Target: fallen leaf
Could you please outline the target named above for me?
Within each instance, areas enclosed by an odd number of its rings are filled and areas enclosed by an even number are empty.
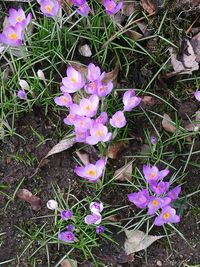
[[[75,152],[83,164],[85,165],[89,164],[89,155],[86,153],[82,153],[79,151],[77,151]]]
[[[181,56],[178,57],[178,55],[176,51],[172,48],[170,48],[171,61],[174,71],[175,74],[192,74],[192,72],[199,69],[199,65],[196,59],[197,59],[196,54],[195,56],[194,50],[191,44],[188,39],[186,42],[183,39],[182,44],[182,46],[184,46],[183,50],[184,50],[181,55]],[[186,43],[184,45],[183,42],[185,42]]]
[[[128,1],[124,1],[123,4],[122,10],[121,12],[123,15],[128,16],[132,15],[133,11],[134,12],[136,8],[136,1],[130,1],[132,2]]]
[[[144,10],[148,12],[149,14],[153,14],[155,12],[156,8],[156,7],[152,0],[141,0],[141,4]]]
[[[20,189],[22,190],[19,190],[17,194],[18,198],[20,198],[22,200],[31,204],[31,208],[36,211],[40,210],[41,208],[42,202],[40,198],[32,194],[29,190],[25,189]]]
[[[144,106],[148,105],[149,106],[154,106],[156,103],[157,102],[155,97],[151,96],[145,96],[141,98],[143,99],[142,100],[141,104]]]
[[[69,259],[64,259],[66,260],[62,261],[61,266],[62,267],[77,267],[77,261]]]
[[[195,131],[196,132],[200,130],[200,111],[197,111],[195,114],[195,121],[191,123],[187,124],[186,123],[185,129],[188,131],[193,131],[191,132]]]
[[[135,40],[135,41],[140,39],[140,37],[141,39],[143,35],[142,34],[137,32],[138,31],[128,30],[125,32],[125,35],[129,37],[130,39]]]
[[[157,240],[158,240],[164,236],[156,236],[148,235],[145,233],[139,230],[125,230],[125,233],[127,237],[124,244],[125,251],[127,255],[143,250],[144,250]]]
[[[111,72],[106,73],[103,79],[102,78],[102,83],[106,84],[111,81],[112,83],[113,81],[114,86],[116,85],[117,81],[117,79],[119,71],[119,66],[117,63],[115,67]]]
[[[114,176],[117,181],[122,181],[131,180],[132,176],[132,165],[133,161],[130,162],[124,166],[119,169],[115,171]]]
[[[162,121],[162,125],[164,129],[168,132],[173,133],[176,131],[176,127],[174,125],[172,120],[168,114],[164,113],[163,119]]]
[[[118,222],[119,221],[119,217],[116,215],[110,215],[112,216],[105,217],[106,222],[107,221]]]
[[[125,143],[123,142],[124,143],[120,142],[115,142],[117,143],[112,143],[114,144],[110,145],[108,152],[108,157],[112,159],[116,159],[118,155],[118,153],[121,149],[125,148]]]
[[[200,32],[194,36],[190,41],[191,44],[194,50],[194,52],[196,56],[196,61],[199,62],[200,62]]]

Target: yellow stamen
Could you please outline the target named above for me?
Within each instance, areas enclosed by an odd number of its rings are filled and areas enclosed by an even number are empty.
[[[171,213],[167,212],[163,214],[163,218],[165,219],[169,219],[170,215],[170,214]]]
[[[113,8],[113,4],[109,4],[108,7],[109,10],[112,10]]]
[[[97,130],[97,136],[100,137],[102,136],[102,132],[99,130]]]
[[[16,33],[15,32],[8,35],[10,39],[12,39],[16,41],[18,38]]]
[[[69,102],[68,101],[68,98],[64,96],[62,98],[62,102],[65,103]]]
[[[17,18],[18,23],[19,22],[23,21],[22,20],[22,19],[19,15]]]
[[[106,90],[106,86],[101,86],[100,88],[100,92],[102,92]]]
[[[88,105],[88,107],[87,105],[85,109],[89,111],[91,110],[91,106]]]
[[[95,176],[96,174],[97,173],[93,170],[91,168],[88,172],[89,175],[91,176]]]
[[[157,200],[153,200],[152,203],[153,206],[158,206],[158,204],[159,204]]]
[[[156,175],[155,171],[154,173],[153,171],[150,175],[150,178],[154,178]]]
[[[45,9],[49,14],[52,10],[52,7],[50,5],[46,5],[45,8]]]
[[[77,83],[77,78],[73,76],[71,78],[71,82],[73,83]]]

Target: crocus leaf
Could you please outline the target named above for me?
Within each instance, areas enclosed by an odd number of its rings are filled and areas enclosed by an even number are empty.
[[[158,240],[164,236],[158,236],[148,235],[145,233],[139,230],[125,230],[125,233],[127,237],[124,244],[124,248],[127,255],[143,250],[144,250],[157,240]]]

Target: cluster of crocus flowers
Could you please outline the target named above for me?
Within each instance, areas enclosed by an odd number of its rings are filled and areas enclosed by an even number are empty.
[[[169,171],[168,169],[160,170],[155,166],[149,167],[151,166],[143,165],[143,171],[144,177],[149,185],[149,187],[142,190],[138,192],[128,194],[128,199],[138,207],[142,209],[148,208],[148,214],[152,216],[156,214],[157,216],[154,221],[154,225],[160,226],[166,223],[177,223],[180,221],[180,217],[176,214],[176,210],[170,206],[172,202],[177,199],[181,191],[181,187],[177,186],[169,191],[170,183],[162,180],[168,175]]]
[[[21,9],[16,10],[16,9],[11,8],[9,11],[9,16],[5,18],[3,31],[0,35],[0,42],[2,42],[4,44],[12,46],[20,46],[22,43],[24,36],[24,31],[30,22],[32,17],[31,13],[30,13],[26,16],[24,11]]]
[[[58,0],[38,0],[38,2],[40,5],[40,9],[44,15],[48,17],[52,17],[56,16],[61,6],[60,1]]]
[[[75,173],[79,176],[89,181],[94,183],[98,181],[102,175],[105,167],[105,159],[100,159],[94,164],[88,163],[85,167],[79,166],[75,168]]]
[[[91,63],[88,66],[86,75],[84,75],[73,67],[69,66],[66,72],[67,76],[62,79],[62,85],[60,89],[63,94],[54,98],[55,103],[60,106],[69,108],[69,113],[64,120],[65,125],[74,125],[74,133],[76,137],[76,141],[86,143],[94,146],[100,142],[108,142],[112,137],[112,133],[108,131],[108,122],[115,128],[123,128],[126,124],[126,119],[124,113],[126,111],[130,111],[140,104],[141,98],[135,95],[135,90],[127,90],[124,94],[123,98],[124,110],[117,111],[109,120],[106,111],[99,112],[100,105],[104,98],[110,94],[113,88],[113,84],[111,81],[104,83],[105,72],[101,72],[100,68]],[[84,90],[81,95],[88,95],[87,97],[83,97],[78,103],[74,103],[71,94],[79,91]]]
[[[85,219],[85,223],[89,225],[97,225],[99,226],[96,226],[96,233],[99,234],[103,232],[105,230],[103,226],[99,225],[100,224],[102,220],[102,217],[101,212],[102,212],[104,207],[102,202],[92,202],[89,207],[91,212],[91,214],[86,216]]]

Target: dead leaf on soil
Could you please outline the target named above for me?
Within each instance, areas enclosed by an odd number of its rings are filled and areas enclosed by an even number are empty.
[[[135,41],[138,40],[143,37],[143,34],[139,33],[136,31],[131,30],[127,30],[125,33],[125,35],[129,37],[131,39]]]
[[[61,267],[77,267],[77,261],[69,259],[66,259],[61,263]]]
[[[164,129],[168,132],[173,133],[176,131],[176,127],[175,127],[173,122],[169,115],[165,113],[164,114],[162,122],[162,125]]]
[[[115,171],[114,176],[117,181],[122,181],[131,180],[132,176],[132,165],[133,161],[130,162],[124,166],[119,169]]]
[[[19,198],[24,201],[30,203],[33,210],[37,211],[41,209],[42,202],[40,198],[32,194],[29,190],[25,189],[20,189],[22,190],[19,190],[17,194],[18,198]]]
[[[155,97],[151,96],[145,96],[141,98],[143,99],[142,100],[141,104],[144,106],[148,105],[149,106],[154,106],[156,103],[157,102]]]
[[[154,242],[158,240],[164,236],[156,236],[148,235],[145,233],[139,230],[125,230],[125,233],[127,237],[124,244],[125,251],[127,255],[143,250],[144,250],[148,247]]]
[[[130,1],[132,2],[128,1],[125,1],[124,0],[123,5],[121,13],[126,16],[129,16],[135,11],[137,3],[135,2],[137,1]]]
[[[183,48],[185,51],[184,50],[178,60],[178,55],[173,48],[170,48],[171,62],[174,70],[174,74],[192,74],[192,72],[199,69],[199,65],[197,61],[197,57],[196,56],[193,48],[188,39],[185,44],[182,45],[187,47]]]
[[[195,114],[195,121],[192,123],[186,124],[185,129],[188,131],[193,131],[191,132],[195,131],[196,132],[200,130],[200,111],[197,111]]]
[[[114,144],[110,145],[108,152],[108,157],[112,159],[116,159],[118,155],[118,153],[121,149],[125,148],[125,145],[129,143],[128,141],[126,144],[121,142],[115,142],[117,143],[112,143]]]
[[[190,42],[194,50],[194,52],[196,56],[196,61],[199,62],[200,62],[200,33],[196,34],[190,41]]]
[[[155,12],[156,8],[156,7],[152,0],[141,0],[141,5],[145,11],[146,11],[150,14],[153,14]]]
[[[77,151],[75,152],[83,164],[86,165],[90,163],[89,160],[89,155],[87,153],[83,153],[79,151]]]
[[[102,78],[102,83],[106,84],[111,81],[112,83],[113,81],[113,85],[116,86],[118,74],[119,72],[119,66],[117,63],[115,67],[111,72],[106,73],[103,79]]]

